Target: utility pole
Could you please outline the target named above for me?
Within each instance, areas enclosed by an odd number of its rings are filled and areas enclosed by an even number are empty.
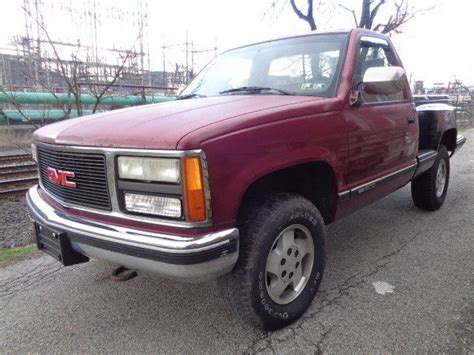
[[[188,50],[189,52],[188,44],[189,46],[188,39],[188,30],[186,30],[186,40],[185,44],[186,56],[186,66],[185,81],[187,85],[189,82],[189,73],[188,56]]]
[[[194,69],[193,71],[194,65],[194,43],[195,42],[191,41],[191,70],[192,78],[190,79],[193,79],[194,75]]]
[[[40,20],[42,24],[43,23],[42,18],[40,18],[39,10],[38,5],[38,0],[35,0],[34,4],[35,8],[36,24],[37,46],[37,50],[35,54],[34,65],[35,75],[35,79],[36,85],[38,85],[39,79],[39,65],[41,65],[40,61],[41,55],[41,39],[40,24]]]
[[[217,55],[217,49],[218,51],[217,42],[217,36],[215,36],[214,51],[214,57],[218,56]]]
[[[162,67],[163,82],[163,86],[166,86],[166,61],[165,56],[166,46],[164,45],[160,48],[162,48],[163,64],[162,62],[163,68]]]

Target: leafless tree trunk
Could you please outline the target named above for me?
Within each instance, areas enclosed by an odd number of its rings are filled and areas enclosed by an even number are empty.
[[[309,24],[311,31],[313,31],[317,30],[317,26],[315,22],[314,16],[313,5],[313,0],[307,0],[307,10],[305,15],[297,6],[295,2],[295,0],[290,0],[290,4],[291,4],[293,10],[298,17],[299,18],[305,21]]]

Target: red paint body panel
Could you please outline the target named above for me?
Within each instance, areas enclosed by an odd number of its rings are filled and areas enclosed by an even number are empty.
[[[277,101],[274,94],[266,96],[225,96],[205,98],[197,100],[186,100],[169,102],[119,110],[83,117],[46,126],[36,131],[33,140],[54,144],[78,146],[111,147],[145,149],[176,149],[177,144],[182,137],[200,128],[233,118],[237,118],[243,115],[261,112],[279,107],[294,106],[302,102],[316,99],[308,97],[280,96]]]
[[[275,171],[288,167],[317,160],[327,162],[332,168],[339,182],[343,181],[344,172],[347,156],[347,146],[344,134],[344,118],[339,112],[329,112],[324,114],[316,114],[264,124],[248,129],[241,130],[206,141],[202,145],[207,155],[209,170],[213,172],[211,178],[211,190],[215,221],[226,225],[234,223],[242,197],[248,186],[262,176]],[[221,153],[225,145],[225,154]]]
[[[206,155],[209,169],[214,229],[235,226],[239,206],[246,189],[260,177],[283,168],[309,162],[321,161],[330,166],[336,179],[337,192],[342,192],[414,163],[418,144],[418,124],[408,126],[406,119],[413,111],[409,89],[405,90],[405,101],[394,105],[378,105],[355,108],[348,105],[359,39],[364,34],[380,37],[390,42],[387,37],[364,30],[359,29],[351,31],[336,98],[321,98],[306,96],[264,95],[224,96],[169,102],[104,113],[50,125],[35,132],[33,140],[47,143],[78,146],[154,149],[203,149]],[[381,187],[338,205],[337,218],[344,216],[386,195],[409,181],[412,176],[408,171]],[[140,225],[139,227],[171,234],[175,228]],[[87,214],[87,218],[94,218],[110,223],[120,223],[101,216]],[[188,235],[204,233],[204,229],[185,231]],[[71,212],[79,215],[85,212]],[[121,222],[127,225],[133,222]]]

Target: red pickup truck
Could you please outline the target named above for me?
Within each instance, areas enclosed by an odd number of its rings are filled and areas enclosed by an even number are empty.
[[[201,72],[175,101],[103,113],[53,124],[37,130],[33,137],[33,152],[39,168],[40,184],[28,190],[27,201],[35,224],[38,247],[67,266],[97,258],[135,270],[152,271],[169,278],[197,282],[225,275],[220,282],[242,317],[268,329],[280,328],[299,318],[310,304],[318,289],[325,269],[325,226],[379,199],[410,182],[414,205],[426,210],[437,210],[443,205],[448,188],[451,156],[466,140],[458,135],[452,108],[442,104],[415,106],[401,62],[389,38],[378,33],[356,29],[344,32],[317,33],[265,42],[230,50],[217,57]]]

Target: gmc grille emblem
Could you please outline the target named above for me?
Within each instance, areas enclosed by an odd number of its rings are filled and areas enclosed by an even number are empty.
[[[47,176],[49,181],[55,184],[61,185],[67,187],[75,188],[76,187],[76,183],[72,181],[69,181],[68,178],[72,178],[75,177],[75,173],[73,172],[58,170],[55,169],[50,167],[47,167]]]

